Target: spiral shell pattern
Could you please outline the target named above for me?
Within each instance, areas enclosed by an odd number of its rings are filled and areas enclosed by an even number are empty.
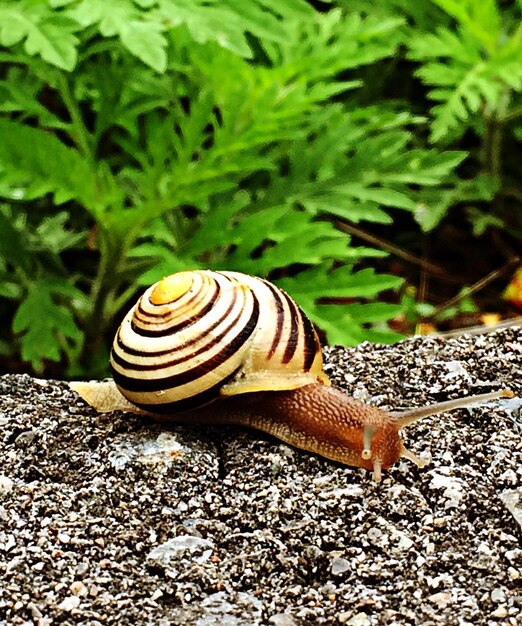
[[[292,389],[316,382],[329,383],[323,371],[320,344],[312,324],[297,305],[285,292],[263,279],[235,272],[201,270],[176,273],[150,286],[124,319],[116,335],[111,352],[111,366],[115,382],[124,396],[137,406],[156,413],[175,413],[199,407],[221,396],[265,390]]]

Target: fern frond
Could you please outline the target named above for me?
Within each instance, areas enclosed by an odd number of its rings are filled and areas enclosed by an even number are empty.
[[[452,0],[436,0],[437,4],[460,22],[461,27],[453,31],[448,27],[439,27],[435,33],[426,33],[412,38],[408,43],[409,48],[408,57],[423,64],[415,73],[430,89],[428,96],[439,103],[431,110],[434,119],[431,131],[431,140],[435,142],[445,139],[451,133],[454,137],[461,135],[477,116],[481,116],[486,105],[491,116],[501,107],[501,99],[509,88],[519,92],[522,88],[522,55],[520,45],[515,45],[516,32],[510,37],[499,37],[500,21],[495,0],[467,0],[463,3]]]
[[[0,176],[5,184],[15,185],[22,189],[28,189],[28,194],[34,198],[52,192],[56,203],[60,204],[75,198],[97,217],[101,217],[107,201],[103,194],[107,191],[101,187],[102,177],[97,176],[93,166],[75,150],[62,143],[56,136],[43,130],[0,117]],[[107,174],[106,180],[111,181]]]
[[[0,6],[0,44],[7,47],[22,45],[29,56],[39,56],[45,61],[57,67],[70,71],[75,67],[77,59],[77,47],[80,42],[75,33],[80,28],[78,23],[63,13],[55,11],[47,2],[33,2],[29,0],[22,0],[15,2],[3,2]]]

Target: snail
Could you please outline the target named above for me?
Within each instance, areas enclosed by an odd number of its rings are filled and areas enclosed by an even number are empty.
[[[315,329],[302,310],[284,291],[264,279],[231,271],[198,270],[180,272],[169,276],[149,287],[125,317],[115,336],[110,358],[113,380],[104,382],[71,382],[71,387],[100,412],[122,410],[185,423],[219,423],[249,426],[268,433],[294,446],[345,464],[373,471],[374,479],[379,483],[382,470],[391,467],[401,456],[421,467],[424,461],[405,448],[398,432],[406,426],[426,416],[497,398],[513,396],[508,389],[399,412],[391,412],[363,403],[332,387],[323,367],[321,348]]]

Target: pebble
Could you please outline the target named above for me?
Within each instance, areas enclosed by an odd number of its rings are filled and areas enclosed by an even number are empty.
[[[366,613],[362,612],[353,615],[353,612],[344,612],[338,615],[338,619],[341,624],[345,624],[348,626],[371,626],[371,622],[370,619]]]
[[[149,554],[147,558],[152,561],[164,566],[168,566],[170,562],[187,552],[200,555],[197,559],[199,563],[210,558],[214,545],[212,542],[204,539],[188,535],[183,535],[171,539],[164,543],[154,548]]]
[[[73,595],[77,596],[82,597],[86,596],[88,593],[88,589],[84,583],[80,581],[74,581],[70,586],[70,591],[71,591]]]
[[[8,494],[12,491],[14,483],[9,477],[4,475],[0,475],[0,497],[6,496]]]
[[[272,616],[268,619],[270,625],[271,624],[274,626],[299,626],[298,622],[289,614],[285,613],[279,613]]]
[[[428,599],[431,602],[437,605],[441,610],[450,604],[452,600],[452,594],[448,592],[439,592],[429,596]]]
[[[80,606],[80,598],[76,596],[68,596],[58,605],[57,609],[64,611],[72,611]]]
[[[498,588],[491,590],[491,600],[496,603],[502,603],[506,601],[506,594],[504,590],[505,589]]]
[[[500,495],[500,499],[504,504],[506,508],[513,516],[522,529],[522,487],[517,488],[519,489],[513,490],[509,490],[503,491]],[[510,474],[513,473],[515,472],[510,471]],[[516,477],[514,480],[516,481]]]
[[[351,566],[349,561],[346,559],[338,557],[333,557],[331,565],[331,571],[333,575],[341,574],[349,570]]]
[[[491,613],[491,617],[493,617],[497,619],[502,619],[507,617],[508,615],[508,611],[506,606],[502,605],[503,606],[500,606],[495,610]]]

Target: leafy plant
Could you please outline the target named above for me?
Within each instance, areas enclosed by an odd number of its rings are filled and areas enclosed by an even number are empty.
[[[456,32],[449,26],[442,26],[431,32],[412,40],[409,47],[409,57],[424,63],[417,72],[421,80],[432,88],[428,96],[439,103],[432,110],[434,120],[431,129],[431,140],[438,141],[461,135],[467,128],[476,123],[504,117],[509,109],[513,95],[522,91],[522,53],[520,49],[522,30],[508,20],[506,25],[502,25],[502,17],[495,0],[468,0],[462,3],[451,0],[435,0],[437,4],[457,20],[459,26]],[[500,156],[491,154],[491,169],[495,172],[495,162]]]
[[[12,359],[18,354],[40,372],[52,361],[63,361],[69,374],[99,375],[105,371],[107,342],[124,307],[141,286],[179,269],[202,267],[232,269],[271,277],[290,292],[333,342],[353,343],[366,339],[389,341],[397,337],[385,324],[404,307],[374,301],[383,291],[398,288],[402,279],[364,267],[371,260],[383,259],[382,250],[353,245],[348,235],[336,227],[349,222],[390,226],[399,214],[411,214],[426,231],[434,227],[457,201],[491,198],[498,184],[492,172],[463,180],[456,172],[468,152],[426,147],[422,136],[427,120],[406,103],[385,101],[372,85],[376,100],[365,102],[365,85],[407,46],[412,59],[424,63],[431,59],[422,43],[434,15],[444,16],[443,29],[452,18],[427,0],[409,14],[418,26],[411,27],[404,18],[404,2],[377,3],[374,10],[335,7],[319,13],[304,0],[253,0],[249,2],[197,0],[54,0],[50,2],[0,0],[0,195],[5,205],[0,217],[0,269],[4,275],[0,304],[11,323],[14,340],[0,345]]]
[[[491,201],[496,193],[504,194],[502,187],[510,187],[511,182],[506,177],[506,136],[521,117],[522,67],[522,25],[520,21],[520,6],[501,9],[496,0],[433,0],[453,21],[412,37],[408,40],[409,58],[422,63],[415,73],[429,89],[427,97],[438,103],[430,110],[433,117],[430,136],[432,142],[446,145],[459,141],[468,130],[480,136],[479,160],[482,174],[477,180],[482,186],[482,199]],[[497,211],[506,214],[505,223],[514,222],[510,209],[496,201]],[[469,214],[478,233],[482,226],[474,218],[481,212],[472,209]],[[449,209],[450,203],[439,213],[439,217],[432,226],[436,225]],[[504,222],[499,215],[492,222]]]
[[[71,361],[77,359],[82,347],[82,334],[74,319],[73,307],[80,311],[88,304],[85,294],[70,283],[61,256],[64,252],[76,248],[83,240],[83,234],[70,232],[65,225],[69,217],[65,211],[45,218],[37,225],[31,224],[26,215],[9,211],[5,206],[0,208],[0,295],[4,300],[20,302],[13,319],[13,331],[20,334],[15,346],[5,341],[0,344],[0,350],[3,355],[11,357],[19,351],[24,360],[31,362],[36,372],[42,372],[45,360],[58,361],[64,351]]]

